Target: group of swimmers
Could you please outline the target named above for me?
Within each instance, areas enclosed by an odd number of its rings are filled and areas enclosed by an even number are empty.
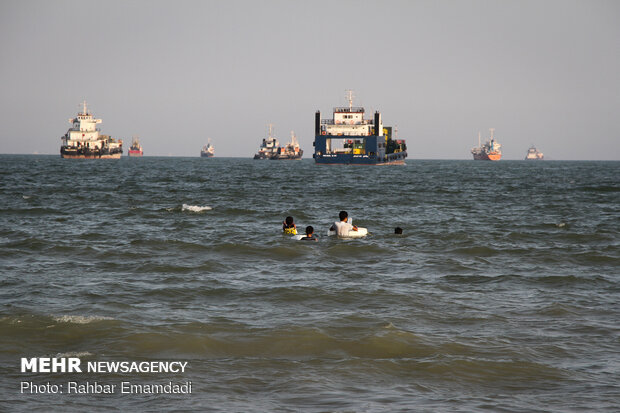
[[[347,237],[350,231],[358,231],[358,227],[349,223],[348,214],[346,211],[340,211],[339,216],[340,221],[334,222],[330,228],[330,231],[335,231],[339,237]],[[283,224],[283,230],[284,234],[295,235],[298,233],[292,216],[287,216]],[[306,235],[299,240],[308,241],[318,241],[318,238],[314,234],[314,228],[311,226],[307,226],[305,230]],[[396,226],[395,230],[395,234],[402,234],[402,228]]]
[[[284,234],[293,235],[297,235],[297,230],[292,216],[287,216],[283,224],[283,230]],[[304,237],[300,238],[300,240],[309,241],[318,241],[318,238],[314,234],[314,228],[311,226],[307,226],[305,230],[306,234]]]

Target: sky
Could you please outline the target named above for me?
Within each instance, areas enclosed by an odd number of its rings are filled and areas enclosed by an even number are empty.
[[[346,105],[346,90],[354,90],[354,106],[364,106],[368,115],[379,109],[385,125],[398,127],[398,138],[407,140],[409,159],[471,159],[470,149],[494,127],[496,140],[503,145],[504,159],[522,159],[533,144],[551,160],[620,160],[620,1],[610,0],[538,0],[382,1],[370,0],[292,1],[207,1],[120,1],[0,0],[0,154],[59,154],[61,139],[85,99],[92,113],[103,120],[101,131],[130,143],[132,136],[139,136],[146,156],[196,156],[210,138],[219,157],[252,157],[271,125],[283,145],[294,130],[307,157],[311,157],[316,109],[329,119],[333,107]]]

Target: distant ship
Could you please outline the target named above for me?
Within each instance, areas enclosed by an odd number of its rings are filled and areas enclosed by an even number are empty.
[[[214,157],[214,154],[215,150],[212,144],[210,138],[208,141],[208,144],[202,147],[200,155],[202,157],[208,157],[206,158]]]
[[[403,164],[407,155],[406,141],[395,139],[392,132],[392,127],[383,126],[381,115],[378,111],[374,113],[374,120],[364,120],[364,107],[353,107],[353,98],[352,91],[348,91],[349,107],[334,107],[332,119],[321,119],[320,111],[315,112],[315,129],[314,152],[313,156],[316,164],[353,164],[370,165]]]
[[[531,146],[528,150],[528,151],[526,155],[525,160],[542,160],[544,159],[544,155],[543,153],[538,151],[534,146]]]
[[[88,112],[87,105],[85,101],[83,103],[83,110],[76,117],[68,120],[72,125],[64,136],[61,137],[62,143],[60,150],[61,158],[67,158],[78,159],[82,158],[93,159],[108,159],[112,158],[117,159],[121,157],[122,153],[122,140],[118,140],[106,135],[100,135],[100,130],[95,126],[103,121],[102,120],[93,118],[92,114]]]
[[[276,155],[279,148],[279,143],[277,139],[273,135],[273,125],[269,123],[269,133],[268,137],[263,139],[257,154],[255,154],[253,159],[257,160],[270,159]]]
[[[275,154],[270,157],[270,159],[275,160],[300,160],[303,155],[303,151],[300,147],[296,137],[293,130],[291,133],[291,142],[287,143],[284,147],[278,147]]]
[[[479,132],[479,143],[478,147],[472,148],[471,152],[473,155],[474,160],[483,160],[500,161],[502,154],[501,149],[501,145],[495,141],[494,136],[494,128],[490,128],[490,139],[482,146],[480,141],[481,137]]]
[[[128,156],[131,157],[142,157],[143,155],[143,151],[138,138],[139,137],[135,136],[133,137],[132,138],[132,143],[128,151]]]

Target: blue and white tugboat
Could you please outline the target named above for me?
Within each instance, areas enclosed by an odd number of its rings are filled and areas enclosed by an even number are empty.
[[[404,140],[398,140],[393,137],[393,127],[384,126],[379,111],[375,112],[373,120],[364,120],[364,107],[353,107],[352,91],[348,91],[349,107],[334,107],[332,119],[321,119],[320,110],[315,113],[315,131],[314,152],[313,156],[316,164],[351,164],[370,165],[403,164],[407,155],[406,144]]]

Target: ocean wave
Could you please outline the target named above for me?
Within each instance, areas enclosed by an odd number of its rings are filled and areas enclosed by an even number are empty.
[[[260,330],[252,329],[244,331],[213,332],[207,335],[201,335],[183,333],[163,334],[147,332],[134,334],[126,339],[126,345],[137,351],[153,354],[172,354],[185,356],[198,355],[209,357],[260,357],[297,359],[320,358],[336,358],[349,357],[378,359],[428,357],[438,352],[437,347],[413,333],[391,328],[387,328],[353,339],[349,337],[341,337],[337,331],[330,332],[317,328],[304,328],[300,327],[271,330]]]
[[[198,213],[205,211],[212,210],[212,207],[208,206],[201,206],[184,204],[182,206],[182,211],[188,211]]]
[[[54,356],[57,358],[66,358],[75,357],[79,358],[84,357],[90,357],[94,355],[95,354],[85,351],[83,351],[79,352],[75,351],[73,352],[68,352],[58,353]]]
[[[53,320],[59,323],[87,324],[93,322],[109,320],[113,320],[113,318],[104,316],[90,316],[68,315],[64,315],[60,316],[52,316]]]

